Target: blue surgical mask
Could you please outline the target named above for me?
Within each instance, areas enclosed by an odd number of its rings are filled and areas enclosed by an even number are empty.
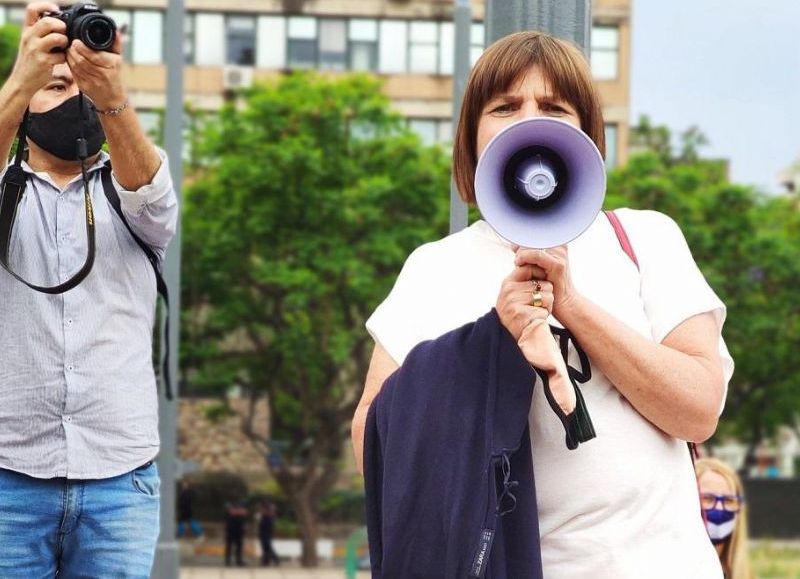
[[[713,544],[721,544],[727,541],[733,532],[736,521],[737,513],[731,512],[725,510],[713,508],[705,510],[706,521],[706,525],[709,536]]]

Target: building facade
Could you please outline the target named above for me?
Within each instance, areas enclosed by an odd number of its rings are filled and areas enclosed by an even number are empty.
[[[382,76],[385,91],[412,127],[427,142],[452,142],[452,79],[454,56],[453,0],[185,0],[184,41],[186,100],[196,108],[211,110],[220,107],[227,93],[292,69],[315,69],[328,72],[366,71]],[[625,161],[628,138],[630,46],[630,0],[594,0],[591,57],[593,73],[604,101],[609,167]],[[164,65],[166,0],[107,0],[98,3],[128,34],[124,50],[127,82],[134,102],[147,129],[156,126],[157,110],[165,108],[166,73]],[[484,1],[472,0],[471,57],[474,63],[484,48]],[[24,2],[0,0],[0,23],[20,23],[24,17]]]

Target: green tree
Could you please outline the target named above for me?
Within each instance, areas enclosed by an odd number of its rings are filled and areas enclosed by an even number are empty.
[[[797,304],[796,289],[800,283],[800,215],[795,198],[765,195],[752,188],[729,183],[725,162],[700,158],[697,149],[708,142],[695,127],[683,133],[677,153],[663,144],[671,142],[666,127],[655,127],[647,121],[634,133],[656,135],[648,140],[654,147],[644,147],[623,167],[610,173],[607,202],[610,207],[626,206],[659,210],[673,217],[681,226],[698,264],[711,285],[729,308],[723,333],[736,365],[718,435],[734,434],[749,443],[751,459],[757,443],[774,434],[778,425],[796,425],[800,403],[800,389],[796,387],[800,372],[800,310]],[[680,294],[680,280],[675,279],[676,296]]]
[[[293,505],[303,540],[304,565],[316,565],[317,520],[320,502],[337,478],[350,424],[368,365],[372,342],[363,327],[367,316],[387,293],[409,250],[446,232],[449,176],[447,156],[438,148],[424,148],[390,109],[377,81],[367,76],[328,77],[293,73],[276,82],[253,89],[198,126],[196,170],[184,199],[184,272],[183,363],[190,389],[221,393],[236,384],[253,405],[263,395],[270,400],[272,440],[260,439],[253,428],[252,414],[243,417],[244,432],[268,454],[272,452],[271,471]]]
[[[0,25],[0,78],[4,82],[10,73],[14,65],[19,44],[20,36],[20,27],[12,24]]]

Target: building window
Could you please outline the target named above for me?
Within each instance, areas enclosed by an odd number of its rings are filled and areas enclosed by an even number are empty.
[[[474,66],[474,65],[480,57],[484,49],[485,43],[485,27],[483,23],[477,22],[479,23],[472,23],[471,28],[471,44],[470,53],[471,65]]]
[[[409,52],[410,72],[434,74],[438,72],[438,23],[430,21],[415,21],[410,23],[409,46]]]
[[[448,119],[438,121],[438,142],[442,144],[452,144],[454,139],[453,130],[453,125],[452,121]]]
[[[194,62],[195,23],[194,14],[187,12],[184,17],[184,40],[183,44],[184,60],[184,64],[193,64]]]
[[[276,69],[282,69],[286,68],[287,33],[287,22],[285,18],[281,16],[271,16],[263,15],[258,17],[258,33],[257,66],[261,68]]]
[[[163,129],[162,113],[155,110],[137,110],[138,119],[143,130],[148,137],[158,144],[162,144],[163,137],[162,133]]]
[[[133,48],[131,24],[132,21],[131,12],[126,10],[105,10],[105,14],[114,20],[117,27],[118,33],[122,35],[123,41],[123,51],[122,55],[125,62],[132,62],[132,50]]]
[[[160,11],[150,10],[135,10],[133,14],[133,23],[131,28],[132,62],[136,64],[160,64],[163,60],[164,55],[163,46],[164,35],[163,30],[163,18],[164,14]]]
[[[606,124],[605,127],[606,155],[606,167],[609,169],[613,168],[617,166],[618,158],[617,154],[618,148],[618,126],[615,124]]]
[[[197,66],[221,66],[225,64],[226,58],[225,50],[226,46],[225,40],[226,28],[224,15],[217,13],[199,13],[195,14],[194,23],[195,39],[194,48],[194,61]]]
[[[408,25],[406,21],[392,20],[380,20],[379,71],[382,73],[405,73],[407,70],[408,54]]]
[[[592,28],[591,45],[591,67],[593,75],[596,80],[615,80],[618,76],[619,44],[619,31],[617,26],[596,26]]]
[[[448,119],[422,118],[408,118],[408,128],[419,136],[424,145],[429,146],[437,144],[452,144],[453,139],[452,130],[452,121]]]
[[[440,24],[439,45],[439,74],[452,75],[454,70],[455,50],[455,28],[453,22],[443,22]]]
[[[238,65],[253,66],[255,62],[256,32],[256,22],[253,16],[228,16],[226,24],[226,29],[227,63]]]
[[[310,17],[291,17],[288,23],[288,47],[287,51],[288,59],[288,66],[294,68],[315,68],[317,65],[317,20]]]
[[[376,71],[378,62],[378,28],[377,21],[365,19],[350,19],[349,24],[348,36],[349,42],[349,69],[356,71]]]
[[[342,20],[323,19],[319,21],[319,51],[320,59],[319,68],[326,70],[345,70],[347,66],[347,22]]]
[[[25,8],[18,6],[13,6],[9,7],[8,6],[7,21],[10,24],[16,24],[22,26],[25,22]]]

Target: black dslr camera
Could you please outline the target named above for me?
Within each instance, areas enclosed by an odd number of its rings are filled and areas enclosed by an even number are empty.
[[[61,11],[57,13],[48,12],[41,15],[61,19],[66,25],[66,33],[70,45],[74,39],[80,39],[85,45],[96,51],[110,51],[114,41],[116,29],[116,24],[111,18],[103,14],[97,5],[90,3],[77,3],[69,7],[63,7]]]

